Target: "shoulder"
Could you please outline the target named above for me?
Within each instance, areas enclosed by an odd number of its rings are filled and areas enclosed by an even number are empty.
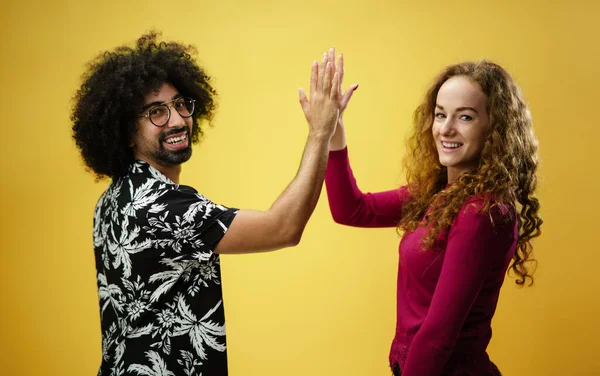
[[[478,194],[467,199],[461,207],[457,214],[452,227],[459,226],[468,226],[474,229],[486,230],[491,231],[496,234],[502,233],[507,235],[513,234],[517,224],[517,213],[514,204],[501,202],[497,200],[492,194]]]
[[[398,188],[398,193],[400,197],[404,198],[408,198],[412,197],[412,194],[409,189],[408,185],[403,185]]]
[[[509,220],[515,217],[516,212],[513,204],[500,202],[491,194],[478,194],[467,199],[459,210],[458,216],[483,216],[490,217],[497,220]]]
[[[514,205],[502,203],[487,195],[479,195],[467,199],[458,212],[449,230],[448,239],[452,239],[463,251],[474,250],[483,248],[488,251],[480,254],[495,254],[499,257],[498,262],[503,261],[506,254],[514,245],[518,237],[517,215]]]
[[[398,188],[398,193],[401,198],[406,199],[411,199],[409,200],[415,199],[419,197],[419,191],[417,187],[409,185],[403,185]]]

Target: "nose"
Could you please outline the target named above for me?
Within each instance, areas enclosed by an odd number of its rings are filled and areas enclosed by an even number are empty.
[[[451,136],[454,134],[455,130],[455,120],[451,117],[447,117],[440,127],[440,134],[446,136]]]
[[[185,120],[178,112],[175,108],[174,104],[172,102],[169,106],[170,117],[168,123],[165,125],[170,128],[180,128],[186,125]]]

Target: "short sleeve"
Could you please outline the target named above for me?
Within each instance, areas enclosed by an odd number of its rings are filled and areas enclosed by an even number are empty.
[[[156,248],[172,254],[164,256],[172,257],[181,256],[185,257],[190,255],[195,259],[203,259],[210,256],[226,232],[238,211],[237,209],[231,208],[216,204],[190,187],[184,186],[177,186],[177,188],[164,191],[147,212],[147,230],[154,239]]]

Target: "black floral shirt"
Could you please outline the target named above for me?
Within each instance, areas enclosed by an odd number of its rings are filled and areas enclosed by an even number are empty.
[[[238,211],[215,204],[190,187],[176,184],[145,162],[134,161],[127,176],[114,180],[98,201],[94,214],[94,241],[102,335],[102,362],[98,375],[106,376],[131,375],[173,376],[186,375],[227,375],[226,341],[219,256],[213,251]]]

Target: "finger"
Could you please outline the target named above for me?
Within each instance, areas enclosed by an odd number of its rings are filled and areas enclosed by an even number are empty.
[[[308,113],[308,112],[310,105],[306,95],[303,89],[301,88],[299,88],[299,101],[302,108],[305,114]]]
[[[310,88],[310,95],[311,99],[313,97],[317,90],[317,86],[318,68],[318,64],[316,60],[312,63],[311,71]]]
[[[336,88],[339,88],[339,74],[337,71],[333,76],[332,84],[330,92],[330,97],[335,100],[336,104],[338,102],[339,98],[339,90]]]
[[[323,90],[323,84],[325,76],[327,70],[325,60],[326,62],[325,56],[323,59],[323,63],[320,63],[318,67],[317,84],[317,92],[322,92]]]
[[[339,73],[339,77],[340,91],[342,90],[343,81],[344,73],[344,65],[343,54],[340,54],[338,57],[336,71],[337,72]]]
[[[323,89],[322,93],[325,95],[329,95],[331,90],[332,85],[331,78],[332,77],[331,72],[332,63],[328,61],[325,69],[325,73],[323,79],[322,86],[323,84]]]
[[[328,56],[327,52],[324,52],[322,58],[322,62],[319,66],[319,84],[318,89],[319,91],[323,91],[323,83],[324,75],[325,73],[328,60]]]
[[[358,87],[360,85],[356,84],[353,84],[355,85],[351,85],[346,92],[345,92],[340,101],[340,106],[341,108],[345,108],[349,102],[354,92]]]
[[[329,60],[332,64],[332,77],[334,73],[335,75],[336,70],[335,61],[335,47],[331,47],[329,51],[328,52],[328,62]]]

